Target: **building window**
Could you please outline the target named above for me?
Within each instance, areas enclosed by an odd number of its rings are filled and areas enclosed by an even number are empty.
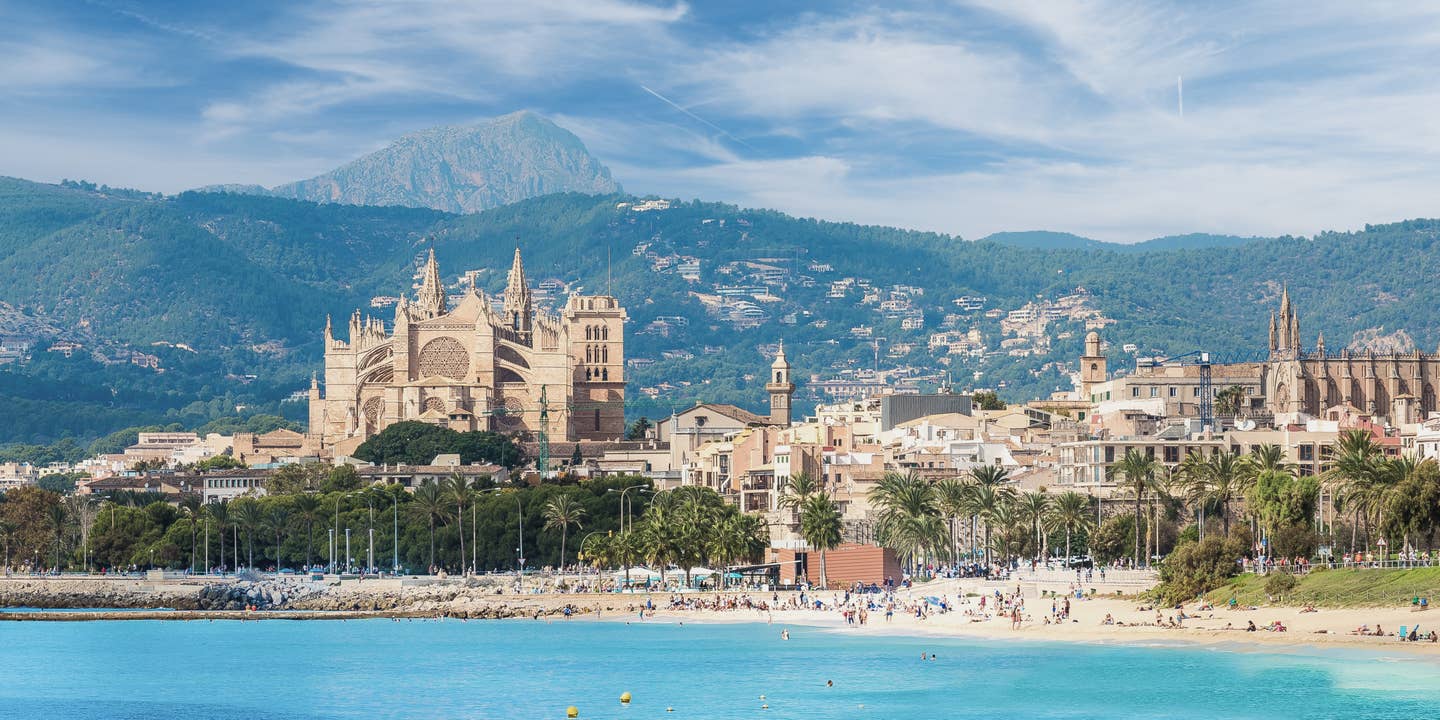
[[[1298,447],[1299,455],[1299,459],[1304,462],[1310,462],[1315,459],[1314,446],[1310,444],[1303,444]]]
[[[1115,450],[1114,446],[1106,446],[1104,449],[1104,453],[1105,463],[1113,463],[1115,460]]]
[[[1173,398],[1177,396],[1177,388],[1171,385],[1168,390],[1169,397]]]
[[[1150,389],[1150,397],[1153,398],[1158,397],[1158,387],[1153,387],[1153,385]]]
[[[1164,462],[1169,463],[1179,463],[1179,448],[1175,446],[1166,446],[1163,448],[1164,452]]]
[[[1140,387],[1132,387],[1132,397],[1136,398],[1140,397]]]
[[[601,411],[598,409],[594,409],[594,430],[598,432],[601,428]]]

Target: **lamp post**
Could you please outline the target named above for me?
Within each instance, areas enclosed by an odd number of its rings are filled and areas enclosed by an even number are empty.
[[[338,553],[334,551],[339,548],[333,546],[334,542],[338,541],[339,532],[338,515],[341,502],[345,496],[342,494],[337,496],[334,512],[334,526],[332,530],[332,547],[331,568],[332,573],[337,572],[337,566],[336,562]]]
[[[398,561],[398,546],[399,542],[398,525],[398,501],[399,495],[397,494],[392,497],[392,508],[394,528],[393,532],[392,543],[393,556],[392,563],[392,573],[398,575],[400,567]]]
[[[329,552],[329,571],[335,574],[336,566],[336,544],[335,529],[326,529],[329,536],[327,545]]]
[[[626,590],[630,585],[630,567],[628,547],[629,538],[626,534],[626,521],[629,514],[627,510],[627,495],[629,491],[649,487],[645,484],[636,484],[620,490],[621,499],[620,518],[622,540],[626,545],[622,553],[624,565]],[[615,492],[614,487],[607,492]],[[633,519],[630,524],[633,526]]]
[[[368,493],[364,492],[348,494],[347,497],[358,495],[363,497],[366,501],[369,512],[368,526],[367,530],[369,538],[367,556],[367,569],[374,568],[374,536],[373,521],[374,509],[372,499]]]
[[[207,517],[204,522],[205,534],[205,555],[206,575],[210,574],[210,566],[208,558],[208,548],[209,550],[208,538],[209,522]]]
[[[348,526],[345,530],[345,557],[344,557],[346,569],[348,571],[353,562],[351,555],[350,537],[351,533],[351,530]]]
[[[517,515],[519,534],[519,545],[516,550],[518,560],[517,565],[518,569],[519,585],[520,592],[523,594],[523,572],[525,559],[523,545],[524,536],[523,515],[523,506],[518,491],[515,496],[517,507]],[[503,488],[492,488],[484,492],[497,492],[503,490]]]

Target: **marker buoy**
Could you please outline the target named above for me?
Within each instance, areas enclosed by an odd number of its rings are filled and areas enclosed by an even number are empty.
[[[620,699],[621,704],[630,704],[632,697],[630,692],[626,691],[621,694]]]
[[[578,718],[579,713],[578,708],[572,705],[566,709],[566,714],[567,718]]]

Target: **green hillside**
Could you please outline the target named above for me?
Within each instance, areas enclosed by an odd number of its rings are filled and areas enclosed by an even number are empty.
[[[654,363],[630,370],[632,414],[655,417],[703,398],[757,408],[764,398],[755,374],[764,366],[763,347],[783,338],[799,379],[828,378],[877,364],[883,369],[905,368],[925,385],[948,371],[958,386],[1001,387],[1001,396],[1018,401],[1069,386],[1066,366],[1078,354],[1085,325],[1071,318],[1056,318],[1027,357],[1000,352],[1004,312],[1086,290],[1085,304],[1115,322],[1104,330],[1116,368],[1134,361],[1117,348],[1134,342],[1138,354],[1206,349],[1225,359],[1262,351],[1268,317],[1285,282],[1297,302],[1307,342],[1321,329],[1334,349],[1359,332],[1407,331],[1421,350],[1432,350],[1440,339],[1440,320],[1426,310],[1440,301],[1436,286],[1438,221],[1418,220],[1308,238],[1255,239],[1240,245],[1167,250],[1034,249],[936,234],[813,220],[713,203],[676,201],[667,209],[637,213],[629,196],[548,195],[469,216],[397,207],[362,207],[230,194],[186,193],[173,198],[0,179],[0,303],[63,330],[38,340],[28,362],[0,366],[0,398],[13,412],[0,416],[0,441],[48,441],[68,434],[87,439],[127,425],[172,421],[195,425],[221,416],[262,412],[303,418],[303,404],[281,402],[306,386],[320,356],[319,334],[327,313],[343,319],[376,296],[408,293],[417,261],[432,241],[448,283],[473,269],[481,287],[498,291],[517,241],[535,283],[550,279],[589,293],[611,288],[630,312],[627,356]],[[975,329],[991,352],[983,357],[950,356],[948,368],[926,343],[934,332]],[[745,294],[764,317],[752,327],[739,327],[713,304],[721,291]],[[61,338],[86,346],[69,360],[44,348]],[[125,351],[155,356],[162,372],[124,362]],[[909,297],[900,316],[865,296]],[[975,310],[956,306],[964,296],[985,298]],[[698,261],[698,271],[680,273],[676,263]],[[922,327],[902,328],[902,316],[920,318]],[[801,408],[816,401],[801,385]],[[641,390],[664,388],[649,399]]]

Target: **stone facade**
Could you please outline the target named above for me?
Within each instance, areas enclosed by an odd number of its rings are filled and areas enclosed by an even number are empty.
[[[1287,290],[1283,293],[1278,317],[1272,316],[1270,326],[1269,359],[1264,365],[1262,383],[1267,405],[1279,422],[1300,416],[1321,417],[1328,408],[1349,406],[1396,425],[1417,422],[1438,410],[1436,389],[1440,387],[1440,355],[1416,352],[1395,354],[1356,353],[1344,348],[1338,352],[1327,351],[1322,333],[1311,351],[1302,348],[1298,312],[1291,303]]]
[[[310,433],[336,454],[348,454],[363,441],[396,421],[425,421],[463,431],[538,432],[545,412],[551,436],[556,440],[613,439],[624,436],[624,323],[627,315],[613,296],[571,296],[558,316],[535,310],[518,247],[499,303],[471,286],[452,309],[432,250],[416,298],[397,302],[392,328],[357,311],[350,319],[348,339],[338,339],[326,319],[324,386],[313,380],[310,395]]]

